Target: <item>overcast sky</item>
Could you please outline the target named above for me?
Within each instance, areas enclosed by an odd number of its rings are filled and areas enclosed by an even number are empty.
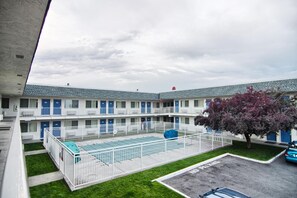
[[[263,81],[293,78],[297,78],[297,0],[143,0],[53,0],[45,21],[38,47],[28,80],[28,84],[42,84],[64,86],[68,83],[73,87],[135,91],[137,89],[143,92],[158,92],[169,91],[173,85],[179,90]]]

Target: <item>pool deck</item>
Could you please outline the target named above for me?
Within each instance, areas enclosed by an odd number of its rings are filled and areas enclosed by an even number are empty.
[[[200,146],[200,142],[196,139],[187,139],[181,138],[177,140],[179,144],[186,145],[175,149],[167,150],[162,152],[154,153],[140,157],[136,157],[132,158],[127,157],[127,160],[115,161],[114,164],[105,163],[97,159],[101,159],[97,157],[93,154],[90,154],[82,149],[82,146],[93,144],[108,143],[106,142],[124,140],[132,137],[120,137],[109,139],[102,139],[92,140],[77,142],[77,144],[80,148],[83,154],[80,154],[81,161],[75,164],[75,181],[76,189],[82,188],[91,185],[95,183],[99,183],[118,177],[141,171],[154,167],[165,164],[196,155],[224,146],[229,144],[223,144],[220,142],[214,142],[213,145],[211,140],[202,140]],[[133,138],[147,137],[152,135],[158,137],[163,138],[163,134],[140,134],[142,135],[133,136]],[[130,152],[123,152],[123,156],[129,156]],[[105,151],[108,152],[113,152],[111,151]]]

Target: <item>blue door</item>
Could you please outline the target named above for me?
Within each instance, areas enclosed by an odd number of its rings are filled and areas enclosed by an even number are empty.
[[[147,102],[147,113],[151,113],[151,102]]]
[[[276,141],[276,133],[274,132],[269,132],[267,135],[267,140],[270,141]]]
[[[175,113],[178,113],[179,111],[179,101],[177,99],[175,102]]]
[[[149,116],[147,119],[147,125],[148,129],[151,129],[151,118]]]
[[[43,139],[44,135],[44,130],[45,128],[49,128],[49,122],[41,122],[41,128],[40,135],[40,139]]]
[[[100,122],[100,133],[105,133],[106,131],[106,119],[101,119]]]
[[[283,142],[287,143],[291,142],[291,135],[290,130],[286,131],[285,130],[281,130],[281,142]]]
[[[60,137],[61,135],[61,121],[53,121],[53,135],[57,137]]]
[[[41,115],[50,115],[50,99],[42,99],[42,104]]]
[[[211,99],[207,99],[206,98],[205,103],[206,108],[208,108],[211,101]]]
[[[213,131],[211,127],[206,127],[206,131],[209,133],[213,133],[211,132]]]
[[[179,117],[175,117],[175,129],[179,129]]]
[[[114,101],[109,101],[108,106],[108,114],[114,114]]]
[[[114,120],[112,119],[108,119],[108,132],[113,132],[113,126]]]
[[[141,113],[145,113],[145,102],[141,102]]]
[[[106,114],[106,101],[100,101],[100,114]]]
[[[54,99],[54,107],[53,114],[56,115],[61,115],[61,99]]]

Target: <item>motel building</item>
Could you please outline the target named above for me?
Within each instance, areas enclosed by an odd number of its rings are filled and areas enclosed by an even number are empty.
[[[37,47],[42,28],[50,5],[50,0],[29,1],[3,0],[1,4],[0,55],[0,151],[0,197],[29,197],[29,193],[24,158],[23,143],[42,141],[72,190],[76,190],[84,186],[86,182],[91,184],[99,181],[98,176],[108,180],[109,175],[115,176],[122,175],[170,162],[171,159],[159,160],[165,157],[159,153],[166,151],[168,157],[177,160],[205,151],[202,146],[208,147],[212,149],[230,144],[228,132],[215,131],[194,125],[194,118],[205,110],[213,98],[218,97],[226,98],[238,93],[246,92],[246,87],[252,86],[257,90],[265,90],[273,88],[278,88],[285,92],[288,100],[297,94],[297,79],[292,79],[217,87],[157,93],[150,93],[119,91],[99,89],[92,89],[57,86],[31,85],[26,83]],[[117,138],[125,137],[132,134],[142,134],[141,138],[153,138],[145,135],[150,133],[159,133],[152,139],[159,139],[157,143],[146,144],[142,143],[136,147],[142,149],[132,153],[131,148],[125,149],[126,155],[118,159],[114,149],[94,154],[83,152],[79,154],[70,151],[61,143],[66,140],[78,140],[82,148],[89,146],[81,140],[107,139],[106,137]],[[286,143],[292,140],[297,140],[297,134],[295,130],[267,134],[262,141],[271,141],[279,143]],[[164,130],[175,129],[184,137],[171,141],[160,139]],[[117,172],[117,166],[133,168],[129,163],[136,160],[141,167],[122,173]],[[155,148],[161,144],[163,151],[146,150],[146,148]],[[150,164],[156,156],[160,156],[154,164]],[[127,158],[130,162],[124,161],[123,157]],[[146,157],[150,157],[150,161],[146,161]],[[128,141],[117,139],[118,142]],[[110,174],[104,178],[104,173]],[[192,134],[192,138],[185,137]],[[196,146],[193,153],[192,146]],[[137,154],[141,157],[132,157]],[[184,155],[186,150],[189,155]],[[96,171],[91,173],[90,169]],[[81,163],[87,160],[88,163]],[[183,149],[181,153],[178,149]],[[116,163],[120,161],[120,166]]]
[[[160,130],[172,128],[190,134],[199,132],[220,134],[221,132],[194,125],[194,118],[205,110],[212,99],[216,97],[226,98],[238,93],[244,93],[247,86],[253,86],[255,89],[262,90],[279,87],[288,94],[285,97],[289,99],[297,93],[297,79],[285,80],[217,87],[189,90],[164,92],[162,93],[148,93],[105,90],[87,89],[67,87],[33,85],[27,84],[21,97],[10,97],[3,95],[1,100],[3,117],[19,117],[22,140],[26,142],[43,140],[44,134],[44,129],[48,128],[53,135],[59,138],[74,139],[78,139],[84,136],[105,136],[109,134],[127,134],[131,132],[139,133],[148,132],[157,128]],[[296,131],[281,131],[277,133],[269,133],[264,140],[286,143],[297,138]],[[222,133],[228,135],[227,131]]]

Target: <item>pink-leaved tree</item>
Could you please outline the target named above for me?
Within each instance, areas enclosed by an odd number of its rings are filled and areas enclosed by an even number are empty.
[[[246,93],[241,94],[237,94],[230,98],[226,99],[216,98],[210,102],[209,106],[203,113],[203,115],[196,116],[195,121],[195,125],[201,125],[212,128],[214,130],[226,130],[236,135],[240,134],[245,136],[247,144],[247,148],[251,148],[251,136],[254,135],[262,137],[270,132],[277,132],[280,130],[288,130],[294,128],[297,123],[297,110],[292,101],[284,100],[283,94],[279,92],[259,91],[254,90],[253,87],[248,87]]]

